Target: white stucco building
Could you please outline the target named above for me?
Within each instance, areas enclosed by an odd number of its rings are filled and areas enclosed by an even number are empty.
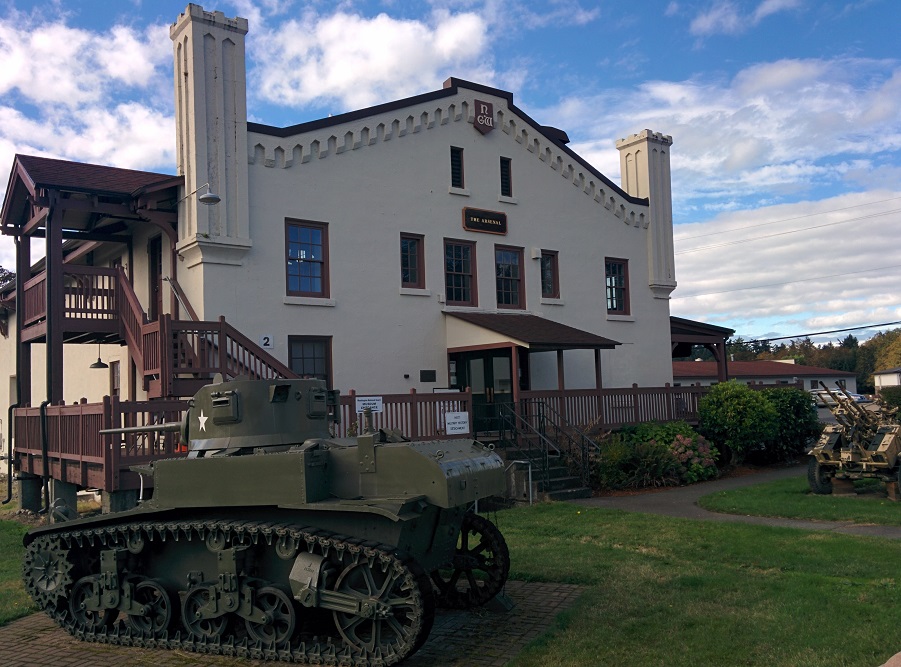
[[[47,301],[78,283],[70,267],[122,268],[150,323],[167,314],[178,320],[225,320],[297,373],[325,377],[333,387],[365,393],[425,392],[470,386],[482,401],[514,396],[521,390],[664,385],[672,381],[669,295],[675,287],[670,179],[670,137],[645,129],[618,142],[623,184],[616,185],[574,152],[564,131],[540,124],[515,106],[511,93],[451,77],[438,91],[281,129],[247,121],[244,44],[248,21],[190,5],[171,28],[175,59],[177,159],[173,176],[17,155],[3,208],[2,231],[20,239],[19,291],[4,295],[10,336],[1,341],[4,404],[15,401],[17,375],[29,374],[23,402],[95,400],[114,391],[137,400],[160,393],[159,369],[139,369],[127,336],[111,331],[76,334],[64,327],[43,326],[40,312],[16,324],[42,268],[25,265],[31,244],[47,243]],[[85,369],[98,354],[115,368],[108,372]],[[222,198],[216,206],[200,201],[209,190]],[[31,330],[16,347],[16,326]],[[102,289],[94,287],[89,300],[96,304]],[[46,241],[31,237],[46,227]],[[52,306],[42,317],[52,322]]]

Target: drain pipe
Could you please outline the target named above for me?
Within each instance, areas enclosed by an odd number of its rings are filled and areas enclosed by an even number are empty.
[[[40,421],[41,443],[43,466],[43,472],[42,479],[44,507],[38,514],[45,514],[50,510],[49,487],[49,482],[50,476],[49,472],[47,420],[46,407],[50,404],[50,400],[45,400],[40,405]]]
[[[7,446],[10,450],[7,454],[7,495],[6,499],[2,501],[2,504],[7,504],[12,500],[13,494],[12,472],[13,466],[12,443],[12,433],[13,413],[14,409],[19,407],[19,403],[17,402],[9,406],[8,410],[7,433]]]

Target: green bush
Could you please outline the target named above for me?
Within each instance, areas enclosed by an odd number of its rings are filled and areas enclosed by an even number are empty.
[[[623,433],[609,435],[600,444],[600,449],[594,469],[597,483],[600,488],[615,489],[656,487],[678,483],[679,477],[678,471],[679,465],[669,448],[652,440],[648,442],[636,442]]]
[[[703,436],[693,433],[689,436],[679,433],[670,444],[670,448],[679,465],[678,471],[681,483],[689,484],[714,478],[719,474],[716,461],[719,454],[715,447],[711,446]]]
[[[806,452],[812,440],[816,439],[821,429],[815,407],[808,392],[794,387],[784,387],[762,391],[764,396],[776,410],[777,420],[776,430],[773,436],[762,444],[761,448],[749,451],[748,459],[761,463],[771,463],[791,460],[801,454]]]
[[[731,380],[716,385],[704,396],[699,405],[699,432],[711,441],[731,463],[737,463],[743,460],[747,452],[761,447],[775,437],[778,427],[778,416],[775,408],[762,393],[751,389],[744,384]]]
[[[879,398],[890,407],[897,407],[901,408],[901,386],[888,386],[880,388],[879,393]]]

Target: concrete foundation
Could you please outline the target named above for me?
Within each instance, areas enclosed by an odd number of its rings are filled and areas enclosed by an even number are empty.
[[[77,500],[78,486],[75,484],[54,479],[50,480],[50,498],[52,510],[50,514],[51,518],[51,522],[55,522],[69,520],[77,518]]]
[[[136,507],[138,498],[138,490],[123,490],[114,492],[101,491],[101,499],[102,513],[106,514],[109,513],[125,511]]]
[[[42,481],[40,477],[29,475],[24,475],[18,478],[18,493],[20,508],[36,512],[42,510]]]

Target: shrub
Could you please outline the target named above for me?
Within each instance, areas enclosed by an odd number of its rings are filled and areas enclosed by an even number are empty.
[[[679,433],[670,444],[670,448],[679,465],[678,471],[681,483],[689,484],[714,478],[718,473],[716,462],[718,451],[708,443],[704,437],[693,433],[689,436]]]
[[[769,389],[762,392],[764,396],[775,409],[777,418],[775,434],[761,445],[763,447],[749,451],[749,458],[756,462],[767,463],[791,460],[800,454],[805,453],[811,441],[817,437],[821,429],[816,410],[808,392],[792,387]]]
[[[888,386],[880,388],[879,398],[890,407],[901,407],[901,386]]]
[[[622,433],[608,435],[600,444],[600,449],[594,469],[599,487],[611,489],[656,487],[677,483],[679,479],[679,464],[668,447],[652,440],[648,442],[637,442]]]
[[[773,439],[778,427],[778,418],[775,408],[761,392],[755,391],[736,381],[732,380],[715,385],[704,397],[699,404],[699,432],[707,438],[726,456],[734,463],[742,461],[746,453]]]

